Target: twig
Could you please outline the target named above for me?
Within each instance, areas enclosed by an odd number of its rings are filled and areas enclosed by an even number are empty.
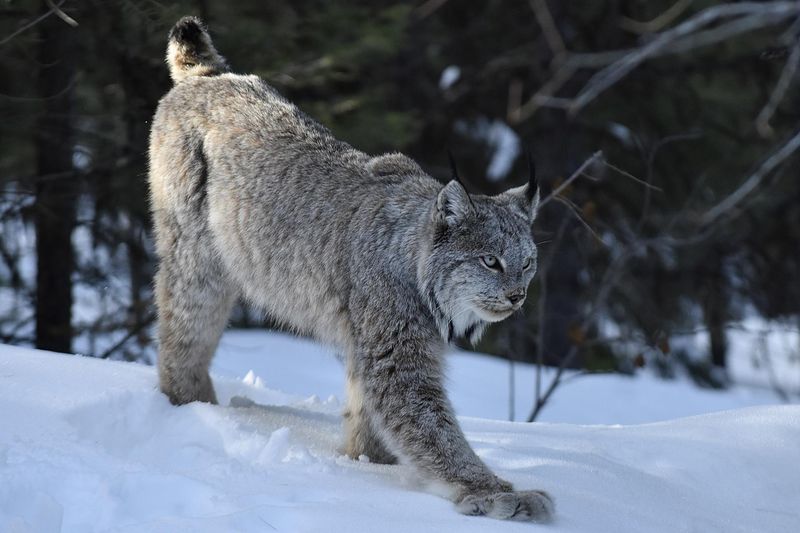
[[[125,336],[112,346],[96,357],[99,359],[106,359],[125,344],[129,340],[140,333],[144,329],[152,324],[155,319],[155,316],[150,316],[132,328]]]
[[[728,3],[707,8],[675,27],[655,35],[643,46],[633,48],[595,53],[572,53],[567,51],[556,72],[514,115],[518,121],[526,120],[540,107],[564,108],[574,115],[594,99],[648,59],[684,52],[723,41],[740,34],[778,24],[789,18],[800,14],[800,1],[774,1],[769,2],[748,2]],[[601,69],[592,76],[574,98],[555,97],[556,92],[580,69],[597,69]],[[706,30],[702,29],[724,19],[735,19]]]
[[[626,30],[639,35],[657,32],[672,22],[686,10],[694,0],[678,0],[669,8],[651,20],[646,22],[638,21],[621,15],[620,26]]]
[[[508,402],[509,414],[509,421],[514,421],[515,415],[515,396],[516,398],[515,389],[515,363],[513,359],[509,359],[509,380],[508,384],[509,388]]]
[[[559,98],[552,96],[556,92],[570,79],[577,69],[570,65],[564,64],[525,104],[516,109],[513,113],[509,112],[509,118],[514,123],[518,123],[529,117],[540,107],[551,107],[568,109],[572,101],[565,98]]]
[[[585,227],[598,242],[607,248],[608,246],[596,232],[583,217],[579,208],[575,204],[564,197],[560,195],[553,198],[567,207],[581,224]]]
[[[545,327],[545,322],[544,318],[547,299],[548,275],[551,264],[554,259],[558,247],[561,243],[568,224],[568,218],[563,218],[553,239],[557,243],[551,250],[545,261],[540,265],[539,273],[540,287],[540,293],[538,301],[538,317],[539,327],[537,333],[537,357],[535,383],[535,398],[537,403],[541,396],[541,384],[542,370],[544,366],[545,340],[544,341]]]
[[[552,15],[547,4],[546,0],[529,0],[529,3],[534,13],[551,50],[552,51],[556,62],[560,62],[567,52],[566,47],[553,19]]]
[[[556,375],[553,379],[542,397],[537,397],[534,407],[527,420],[527,422],[533,422],[537,417],[541,410],[546,404],[552,395],[556,388],[561,382],[561,377],[567,366],[577,354],[577,346],[573,345],[568,353],[563,359],[557,370]]]
[[[735,207],[749,194],[757,187],[766,176],[780,164],[800,148],[800,130],[794,136],[785,143],[764,162],[743,184],[727,197],[715,206],[706,212],[701,219],[701,225],[705,226],[710,224],[728,211]]]
[[[23,339],[19,337],[18,338],[17,333],[29,324],[32,323],[35,317],[33,314],[28,317],[18,321],[11,330],[7,333],[5,333],[0,336],[0,340],[3,343],[17,343]]]
[[[622,169],[610,163],[603,159],[603,165],[611,169],[619,174],[632,180],[648,189],[655,190],[653,191],[663,192],[663,188],[653,185],[647,181],[637,177]]]
[[[54,13],[55,13],[54,9],[52,8],[32,21],[24,25],[0,41],[0,46],[5,44],[20,34],[34,26]],[[54,7],[57,9],[67,0],[62,0]],[[49,6],[53,3],[48,2]]]
[[[671,135],[659,140],[650,150],[646,158],[647,166],[646,183],[650,184],[654,173],[654,164],[659,151],[665,146],[673,142],[699,138],[702,134],[698,132],[690,132]],[[652,196],[650,188],[645,191],[645,196],[642,210],[639,221],[637,225],[636,232],[640,234],[644,227],[649,212]]]
[[[785,17],[782,16],[772,21],[770,16],[760,17],[753,15],[754,16],[744,17],[720,24],[710,29],[699,31],[677,41],[662,52],[656,55],[664,55],[681,54],[696,49],[722,42],[742,33],[759,30],[771,25],[782,22]]]
[[[652,41],[595,74],[574,99],[570,109],[572,113],[579,111],[600,94],[617,82],[646,60],[680,39],[687,37],[713,22],[727,18],[742,17],[732,23],[721,25],[703,34],[690,43],[684,42],[682,50],[703,46],[724,40],[736,35],[777,23],[800,12],[800,2],[745,2],[715,6],[708,8],[681,24],[656,36]]]
[[[65,12],[60,9],[60,6],[63,1],[57,6],[50,0],[45,0],[45,2],[48,6],[52,12],[53,12],[62,20],[69,25],[73,27],[77,27],[79,23],[72,18],[68,16]]]
[[[570,382],[577,378],[582,377],[593,375],[613,375],[618,373],[610,370],[588,370],[584,369],[574,373],[562,378],[561,383],[562,385]]]
[[[507,111],[507,119],[510,123],[515,124],[519,122],[518,114],[521,108],[523,86],[522,81],[517,78],[513,78],[509,84]]]
[[[599,291],[592,303],[591,309],[578,328],[584,333],[604,304],[610,292],[615,286],[623,271],[622,267],[631,255],[629,250],[625,250],[612,260],[607,268],[599,286]],[[538,394],[533,408],[527,419],[528,422],[533,422],[561,382],[564,371],[577,355],[579,346],[575,343],[561,360],[555,375],[544,394],[540,398]]]
[[[778,106],[783,99],[787,90],[791,84],[800,63],[800,39],[798,39],[793,48],[776,85],[773,90],[767,103],[757,116],[756,121],[756,127],[759,133],[763,137],[769,137],[774,133],[772,128],[769,123]]]
[[[791,400],[788,394],[779,383],[777,379],[769,352],[765,333],[762,332],[758,340],[763,362],[767,370],[768,378],[771,388],[781,400],[781,401],[788,404]]]
[[[545,205],[572,183],[576,179],[588,168],[597,161],[602,159],[603,155],[602,151],[598,150],[582,164],[580,166],[574,173],[540,202],[539,207],[540,208]]]
[[[798,17],[790,27],[780,36],[779,40],[785,43],[789,44],[797,38],[798,33],[800,33],[800,17]]]

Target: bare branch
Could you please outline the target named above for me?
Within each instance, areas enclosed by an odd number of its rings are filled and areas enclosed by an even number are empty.
[[[532,411],[528,417],[526,422],[533,422],[538,416],[543,407],[545,406],[555,390],[561,382],[563,373],[568,365],[574,358],[577,354],[577,346],[574,345],[563,359],[556,372],[556,376],[551,381],[546,391],[541,397],[537,397],[536,402]]]
[[[654,35],[646,44],[635,48],[593,53],[571,53],[567,51],[556,72],[514,115],[518,122],[529,118],[540,106],[566,109],[575,114],[645,61],[665,55],[676,54],[722,42],[740,34],[776,25],[800,14],[800,1],[772,1],[768,2],[750,2],[728,3],[707,8],[675,27]],[[573,99],[554,96],[579,69],[601,69],[593,75]],[[705,28],[720,21],[724,22],[710,29]]]
[[[566,206],[575,217],[603,247],[608,247],[608,246],[584,218],[578,206],[576,206],[573,202],[560,195],[553,198],[559,202]]]
[[[575,98],[570,109],[574,114],[649,58],[661,53],[681,39],[686,38],[706,26],[721,19],[741,17],[731,23],[721,25],[712,30],[698,34],[680,44],[679,51],[709,45],[729,38],[736,35],[775,24],[800,13],[800,2],[746,2],[731,4],[725,4],[708,8],[676,27],[657,35],[652,41],[595,74]]]
[[[580,331],[585,332],[599,312],[604,307],[611,290],[615,288],[624,271],[623,267],[632,255],[630,249],[625,249],[610,262],[599,285],[600,289],[591,304],[590,311],[586,316],[579,327]],[[528,422],[533,422],[537,417],[556,389],[562,382],[563,375],[566,369],[578,354],[579,346],[575,343],[561,360],[555,375],[542,396],[537,395],[534,406],[527,419]]]
[[[52,12],[53,12],[62,20],[69,25],[73,27],[77,27],[79,23],[67,15],[64,11],[59,8],[61,4],[55,5],[52,0],[45,0],[45,2],[48,6]]]
[[[663,192],[663,189],[637,177],[626,171],[604,160],[603,165],[611,169],[621,175],[645,187],[645,188],[660,192]]]
[[[510,123],[514,124],[519,122],[519,111],[521,108],[523,85],[522,81],[517,78],[513,78],[509,84],[507,111],[507,119]]]
[[[792,25],[780,36],[779,40],[785,43],[789,44],[795,40],[800,32],[800,17],[798,17]]]
[[[576,69],[570,65],[563,65],[550,80],[531,97],[528,102],[509,113],[509,119],[514,123],[518,123],[529,117],[540,107],[551,107],[568,109],[571,104],[571,100],[552,96],[572,77]]]
[[[546,197],[542,199],[539,205],[541,207],[545,205],[572,183],[576,179],[588,168],[596,162],[602,159],[603,155],[602,151],[597,151],[589,158],[566,180]]]
[[[67,0],[61,0],[57,5],[53,6],[51,0],[47,3],[52,6],[49,10],[35,19],[21,27],[0,41],[0,47],[8,42],[10,42],[14,38],[34,26],[54,13],[55,13],[55,9],[59,9],[60,7]]]
[[[693,0],[677,0],[672,6],[650,21],[645,22],[639,21],[623,16],[621,18],[620,27],[626,30],[639,35],[653,33],[657,32],[674,21],[678,17],[692,4]]]
[[[529,3],[534,13],[546,39],[554,55],[556,62],[560,62],[563,57],[567,52],[566,47],[553,19],[552,15],[547,4],[546,0],[529,0]]]
[[[717,26],[712,29],[700,31],[676,42],[671,46],[665,49],[663,53],[657,55],[679,54],[727,40],[739,34],[762,29],[762,28],[782,22],[785,17],[780,17],[777,21],[770,22],[770,17],[763,19],[756,17],[742,17],[742,18],[726,23]]]
[[[800,130],[762,163],[760,167],[738,188],[722,201],[707,211],[701,219],[701,225],[705,226],[711,224],[728,211],[735,207],[749,194],[757,187],[768,174],[800,148]]]
[[[143,319],[140,323],[136,324],[130,328],[126,335],[103,352],[94,357],[101,359],[106,359],[123,346],[131,339],[136,336],[152,324],[155,320],[155,315],[149,315]]]
[[[558,230],[554,239],[556,243],[555,249],[550,252],[545,260],[540,266],[539,273],[540,287],[540,293],[538,301],[538,313],[539,327],[537,333],[537,361],[535,383],[535,399],[537,406],[541,397],[542,369],[544,365],[545,341],[545,322],[544,318],[547,299],[548,275],[551,264],[555,256],[555,251],[562,242],[567,226],[568,219],[564,218],[559,225]]]
[[[769,100],[757,117],[756,122],[756,127],[760,135],[767,137],[771,136],[774,132],[769,122],[781,101],[782,101],[788,88],[791,84],[800,63],[800,40],[799,38],[793,47],[779,79],[771,94]]]

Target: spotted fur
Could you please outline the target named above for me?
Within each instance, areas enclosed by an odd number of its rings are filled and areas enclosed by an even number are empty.
[[[535,269],[536,248],[530,231],[539,197],[527,185],[496,196],[469,195],[456,180],[442,186],[409,158],[399,153],[370,156],[337,139],[256,76],[230,74],[199,20],[181,19],[170,36],[168,61],[176,85],[160,102],[151,130],[149,182],[159,265],[156,281],[160,389],[176,404],[217,401],[207,369],[236,298],[243,297],[289,327],[335,347],[344,354],[348,378],[345,452],[352,457],[366,455],[378,462],[401,461],[415,466],[424,477],[445,485],[461,513],[546,522],[554,512],[551,498],[541,491],[515,491],[510,483],[496,477],[467,444],[443,388],[443,350],[454,336],[465,335],[475,342],[489,322],[501,320],[520,307]],[[485,265],[490,254],[503,266],[494,270]]]

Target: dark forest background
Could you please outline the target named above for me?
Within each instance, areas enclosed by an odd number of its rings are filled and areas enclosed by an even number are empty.
[[[728,332],[748,315],[800,326],[800,185],[797,154],[800,105],[796,68],[800,57],[800,3],[669,0],[553,1],[538,0],[318,1],[156,2],[151,0],[0,1],[0,341],[101,357],[153,361],[151,279],[154,268],[146,185],[148,124],[160,97],[172,87],[164,61],[167,31],[180,16],[194,13],[207,22],[216,45],[236,72],[257,73],[344,140],[369,153],[402,150],[442,181],[449,179],[447,149],[451,150],[471,192],[494,193],[527,180],[526,150],[534,154],[544,195],[548,197],[534,231],[540,245],[540,269],[524,312],[491,329],[479,349],[505,357],[591,371],[630,371],[648,362],[668,374],[675,365],[687,367],[699,382],[724,387]],[[672,348],[674,338],[698,331],[708,333],[709,352],[691,355]],[[259,313],[242,306],[232,321],[238,327],[270,326]],[[634,68],[613,80],[618,62],[631,61]],[[613,81],[600,92],[598,82]]]

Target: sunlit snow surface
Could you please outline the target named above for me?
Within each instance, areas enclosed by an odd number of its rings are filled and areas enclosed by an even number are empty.
[[[460,419],[475,450],[497,473],[521,488],[545,488],[557,501],[557,521],[549,526],[499,522],[457,515],[449,502],[426,492],[411,468],[352,461],[339,454],[342,369],[329,351],[312,343],[274,334],[233,332],[225,336],[213,370],[221,406],[196,404],[175,408],[157,391],[155,369],[144,366],[45,353],[3,346],[0,353],[0,531],[110,531],[217,532],[221,531],[352,532],[438,531],[797,532],[800,525],[800,406],[760,406],[636,426],[551,423],[526,424],[465,417]],[[599,376],[575,379],[558,391],[542,419],[589,423],[624,424],[772,401],[770,395],[703,393],[683,384]],[[450,387],[457,411],[462,415],[504,418],[508,409],[505,391],[506,364],[479,356],[458,354],[450,356]],[[517,368],[518,388],[532,386],[531,368]],[[525,400],[519,398],[518,412],[526,414]]]

